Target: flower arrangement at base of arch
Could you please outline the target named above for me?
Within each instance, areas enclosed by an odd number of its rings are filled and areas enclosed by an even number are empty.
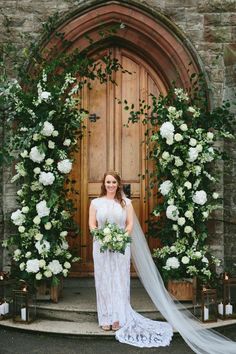
[[[129,121],[135,122],[142,117],[142,121],[147,127],[148,159],[153,161],[153,171],[149,173],[150,181],[150,188],[157,187],[157,204],[152,212],[149,222],[149,236],[158,237],[161,241],[162,247],[154,250],[153,257],[162,275],[165,280],[189,278],[196,276],[204,282],[209,282],[215,270],[215,266],[220,265],[220,261],[215,257],[206,242],[208,234],[207,221],[212,211],[218,208],[221,200],[216,188],[217,180],[213,164],[224,156],[217,141],[223,138],[234,138],[229,132],[232,115],[229,111],[229,104],[227,103],[211,112],[207,106],[207,100],[201,100],[193,99],[191,93],[177,87],[173,86],[164,98],[161,94],[158,98],[152,95],[152,105],[147,105],[143,101],[140,105],[140,110],[136,112],[131,111]]]

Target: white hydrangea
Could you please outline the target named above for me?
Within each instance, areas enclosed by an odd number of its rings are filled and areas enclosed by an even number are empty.
[[[26,271],[29,273],[38,273],[39,271],[39,260],[37,259],[31,259],[33,260],[28,260],[26,263]]]
[[[43,242],[39,241],[35,243],[35,246],[38,251],[39,254],[47,254],[49,252],[50,248],[50,243],[48,241],[44,240]]]
[[[52,261],[48,264],[48,268],[52,273],[53,274],[55,275],[61,273],[63,271],[63,267],[62,266],[58,260],[54,260]]]
[[[166,262],[166,266],[164,266],[168,269],[172,268],[173,269],[178,269],[180,265],[179,260],[175,257],[172,257],[168,258]]]
[[[173,136],[175,129],[172,123],[170,122],[166,122],[162,124],[160,128],[160,133],[162,137],[168,139],[172,138],[173,140]]]
[[[163,196],[168,195],[173,185],[173,183],[169,180],[167,180],[162,183],[161,184],[159,188],[160,191]]]
[[[42,200],[42,201],[36,204],[36,208],[38,216],[41,218],[45,216],[48,216],[50,213],[50,208],[47,207],[47,204],[45,200]]]
[[[45,186],[50,185],[52,185],[55,179],[55,177],[53,173],[51,172],[41,172],[39,176],[39,182]]]
[[[182,263],[184,264],[188,264],[190,260],[189,257],[185,256],[183,256],[181,260]]]
[[[192,198],[193,202],[200,205],[204,205],[207,201],[207,195],[205,191],[203,190],[199,190],[201,191],[196,191],[193,196]]]
[[[37,163],[41,163],[44,159],[45,157],[45,153],[41,153],[36,145],[35,147],[31,148],[31,150],[29,156],[32,161]]]
[[[63,160],[58,162],[57,167],[60,172],[66,174],[70,172],[72,168],[72,163],[69,159],[65,159]]]
[[[42,135],[47,137],[51,136],[54,130],[54,126],[50,123],[51,122],[45,121],[43,125],[43,127],[41,131],[41,133]]]
[[[177,207],[174,205],[169,205],[166,210],[166,214],[167,218],[173,220],[173,221],[178,220],[179,213]]]
[[[25,216],[20,209],[17,209],[16,211],[11,214],[11,219],[13,223],[17,226],[21,226],[25,221]]]
[[[190,162],[194,162],[198,157],[198,152],[196,148],[191,147],[190,149],[189,147],[188,156],[188,161]]]

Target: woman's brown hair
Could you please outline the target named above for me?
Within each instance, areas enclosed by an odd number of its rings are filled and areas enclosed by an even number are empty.
[[[116,180],[118,185],[115,196],[115,198],[120,204],[123,208],[126,204],[126,203],[123,197],[124,197],[124,195],[122,183],[120,175],[117,172],[113,171],[109,171],[104,174],[101,187],[100,197],[105,196],[107,193],[105,186],[105,180],[108,175],[109,175],[113,176]]]

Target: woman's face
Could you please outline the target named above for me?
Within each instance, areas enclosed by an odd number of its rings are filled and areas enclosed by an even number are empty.
[[[109,193],[115,194],[118,187],[118,183],[116,179],[111,175],[107,175],[105,179],[105,188],[108,194]]]

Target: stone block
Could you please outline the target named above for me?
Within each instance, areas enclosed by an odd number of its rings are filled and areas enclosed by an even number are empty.
[[[218,27],[210,26],[205,26],[204,31],[204,40],[208,42],[225,43],[230,43],[232,39],[231,30],[230,31],[229,27],[223,26]]]
[[[207,13],[208,12],[212,13],[216,12],[235,12],[236,10],[236,4],[235,0],[200,0],[197,5],[197,8],[199,12]]]

